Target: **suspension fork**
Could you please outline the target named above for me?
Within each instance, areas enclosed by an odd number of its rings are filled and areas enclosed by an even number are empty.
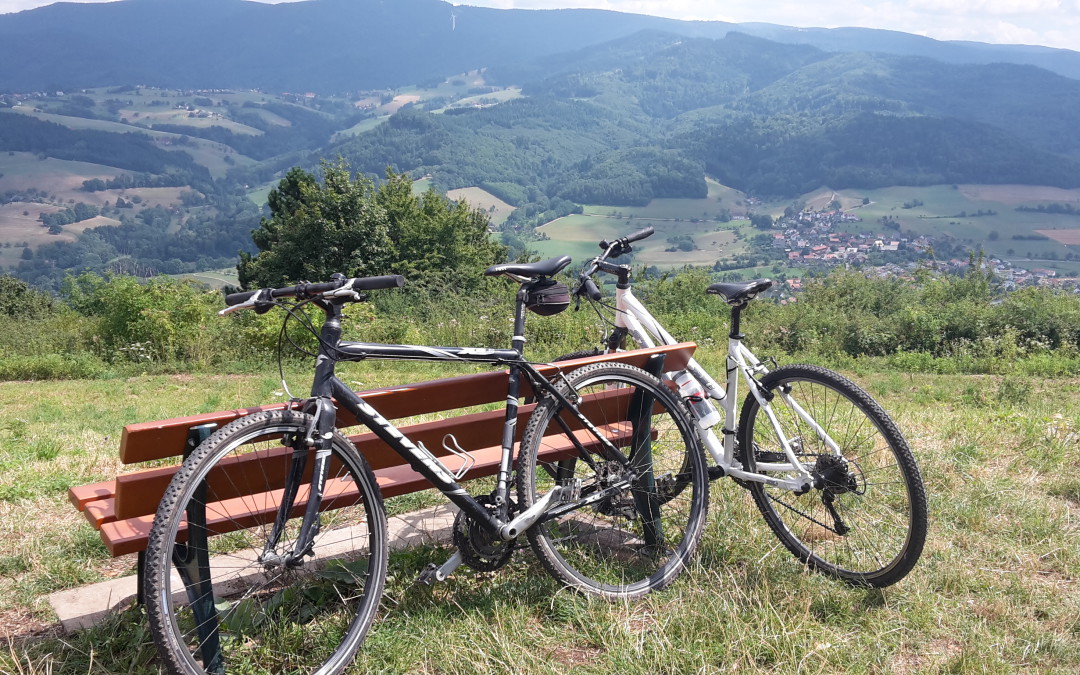
[[[303,565],[303,557],[312,553],[314,539],[320,531],[320,515],[330,460],[337,411],[328,396],[313,399],[314,419],[303,438],[288,439],[293,451],[289,472],[285,483],[283,496],[270,534],[266,542],[260,561],[265,565],[284,565],[289,568]],[[307,465],[314,454],[314,460],[307,503],[298,535],[291,550],[284,553],[277,553],[277,547],[287,522],[291,517]]]
[[[261,561],[265,566],[282,565],[289,567],[297,567],[303,564],[303,557],[312,554],[314,538],[320,531],[320,516],[336,423],[337,412],[331,396],[336,360],[328,350],[327,345],[338,345],[341,335],[342,302],[315,302],[327,315],[321,331],[319,355],[317,359],[309,409],[313,411],[313,419],[303,438],[286,439],[286,444],[291,445],[293,452],[281,502],[271,532],[265,545]],[[313,454],[314,460],[307,503],[298,535],[291,550],[282,554],[276,551],[287,521],[291,517],[307,465]]]

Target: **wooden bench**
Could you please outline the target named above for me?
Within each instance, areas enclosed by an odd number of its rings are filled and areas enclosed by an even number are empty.
[[[172,464],[120,474],[113,480],[70,488],[69,499],[98,531],[112,557],[144,552],[156,509],[183,455],[221,425],[256,411],[283,408],[285,403],[128,425],[123,430],[119,454],[124,465],[176,458]],[[508,371],[495,371],[362,392],[362,397],[389,419],[397,419],[505,401]],[[410,438],[424,443],[435,455],[444,457],[450,454],[441,447],[444,436],[451,433],[476,461],[462,480],[494,475],[498,469],[505,412],[501,407],[494,411],[463,414],[433,421],[414,423],[399,428]],[[370,431],[349,437],[370,463],[384,498],[428,489],[431,485]],[[600,361],[626,362],[643,368],[663,354],[663,370],[683,369],[696,347],[692,342],[673,345],[595,356],[559,363],[563,372]],[[349,413],[341,410],[337,424],[342,430],[358,425]],[[235,522],[253,524],[267,518],[266,514],[251,513]],[[534,406],[530,405],[520,408],[518,430],[522,429]],[[552,373],[556,367],[548,365],[539,368],[541,373]]]

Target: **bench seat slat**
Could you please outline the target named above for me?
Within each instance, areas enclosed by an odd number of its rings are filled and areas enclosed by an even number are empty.
[[[258,499],[248,496],[213,503],[207,506],[207,526],[212,532],[220,534],[272,521],[276,512],[271,509],[252,510],[251,506]],[[143,551],[153,523],[152,514],[102,524],[100,534],[107,548],[113,557]],[[374,473],[383,496],[388,498],[414,492],[432,487],[424,477],[406,465],[386,467]],[[462,480],[468,480],[493,475],[498,471],[502,447],[494,446],[471,452],[477,462]],[[355,499],[356,493],[352,483],[335,480],[328,482],[323,504],[324,510],[348,503]],[[555,446],[546,446],[542,456],[549,461],[574,455],[573,445],[568,442]],[[292,511],[299,517],[306,504],[306,488],[303,488]],[[614,434],[622,440],[627,440],[632,432],[628,423],[620,423]],[[585,432],[577,432],[580,440],[587,446],[597,443],[585,436]]]
[[[99,529],[103,523],[110,522],[116,520],[115,505],[115,499],[102,499],[86,503],[83,513],[86,518],[95,528]]]
[[[89,502],[112,498],[115,494],[115,479],[102,482],[70,487],[68,491],[69,501],[80,511],[84,511]]]

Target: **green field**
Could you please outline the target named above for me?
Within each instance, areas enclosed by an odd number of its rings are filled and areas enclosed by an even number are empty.
[[[195,281],[206,285],[215,289],[220,289],[229,286],[239,287],[239,282],[236,269],[222,269],[224,270],[208,271],[199,273],[175,275],[177,278]]]
[[[658,234],[636,246],[636,262],[667,267],[686,264],[709,265],[747,250],[731,233],[737,226],[748,224],[742,219],[720,224],[712,220],[725,208],[738,219],[749,213],[767,213],[779,218],[790,204],[799,203],[812,210],[826,210],[836,200],[841,208],[860,217],[862,221],[836,226],[838,231],[879,233],[891,237],[922,235],[956,242],[969,250],[982,249],[989,255],[1025,268],[1042,267],[1074,276],[1080,268],[1080,246],[1047,239],[1013,239],[1031,236],[1040,230],[1080,230],[1080,217],[1016,211],[1016,206],[1055,203],[1080,204],[1080,191],[1034,186],[947,185],[924,187],[893,187],[871,190],[832,190],[825,187],[792,200],[758,202],[737,191],[708,180],[709,196],[704,199],[655,199],[643,207],[585,205],[584,214],[560,218],[537,229],[548,238],[533,245],[544,256],[568,253],[577,258],[592,257],[598,240],[625,235],[652,224]],[[666,253],[668,236],[691,235],[700,250],[676,254]],[[903,236],[881,225],[884,216],[899,220]],[[974,216],[979,211],[992,215]],[[754,232],[744,227],[745,236]]]
[[[537,230],[549,239],[529,244],[545,256],[568,254],[578,260],[584,260],[599,253],[598,242],[603,239],[608,240],[627,235],[651,225],[657,232],[647,239],[635,244],[635,261],[640,264],[667,267],[686,265],[711,265],[719,259],[734,255],[743,249],[735,239],[734,228],[743,221],[727,223],[681,221],[675,219],[625,218],[617,216],[587,215],[571,215],[546,224]],[[664,249],[672,247],[668,237],[692,236],[698,250],[669,252]]]
[[[341,140],[345,137],[357,135],[372,130],[389,119],[389,115],[365,119],[348,129],[337,132],[331,139],[333,143]]]

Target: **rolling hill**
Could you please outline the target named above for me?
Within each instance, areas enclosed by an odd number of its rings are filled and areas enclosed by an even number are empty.
[[[597,220],[587,207],[642,209],[665,200],[684,200],[696,210],[689,218],[721,221],[747,209],[707,204],[717,183],[780,207],[820,188],[871,191],[896,186],[995,184],[1080,188],[1080,53],[1058,50],[950,43],[880,31],[805,31],[769,25],[679,21],[593,10],[524,11],[453,7],[438,0],[320,0],[272,5],[235,0],[127,0],[101,4],[59,4],[0,18],[0,220],[0,238],[14,246],[0,251],[0,263],[30,279],[53,286],[69,269],[132,269],[176,273],[225,266],[248,242],[270,188],[294,165],[317,172],[320,160],[344,157],[354,169],[378,176],[390,165],[445,193],[490,195],[491,204],[501,204],[499,227],[510,241],[530,241],[535,227],[573,213]],[[79,205],[97,208],[103,219],[51,225],[56,238],[32,232],[36,222]],[[54,177],[28,190],[27,175]],[[33,172],[34,160],[51,169]]]

